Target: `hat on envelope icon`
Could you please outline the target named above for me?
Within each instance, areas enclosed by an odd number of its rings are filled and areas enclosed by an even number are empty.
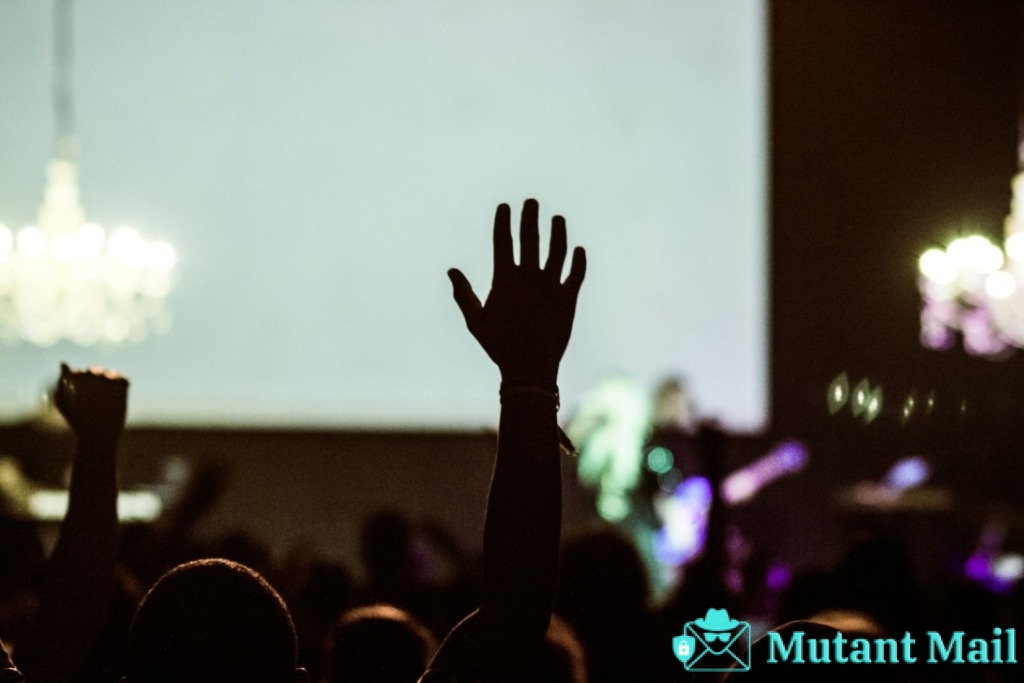
[[[727,609],[710,608],[703,619],[698,618],[692,623],[698,628],[707,631],[719,632],[724,631],[730,631],[738,626],[741,623],[729,617]]]

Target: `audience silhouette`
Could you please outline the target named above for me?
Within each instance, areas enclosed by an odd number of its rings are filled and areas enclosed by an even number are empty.
[[[809,638],[887,638],[928,628],[976,632],[1021,625],[1022,592],[1019,585],[1000,592],[960,577],[928,592],[915,575],[912,558],[901,542],[883,533],[858,534],[834,567],[803,568],[784,588],[772,587],[772,559],[762,548],[748,554],[745,565],[730,552],[734,528],[719,494],[725,471],[726,433],[707,423],[687,440],[713,490],[705,547],[664,602],[653,605],[647,572],[633,538],[612,527],[591,528],[562,542],[562,433],[558,425],[559,370],[570,339],[587,264],[584,249],[576,247],[563,280],[568,251],[565,219],[552,217],[547,259],[542,265],[538,202],[526,200],[518,224],[519,261],[515,259],[510,206],[498,205],[493,224],[493,276],[483,302],[460,270],[448,270],[455,301],[469,331],[500,372],[500,412],[495,459],[483,525],[482,557],[477,560],[436,519],[417,520],[399,510],[379,510],[365,520],[358,549],[366,569],[362,582],[349,568],[302,545],[292,547],[282,563],[263,540],[241,531],[201,542],[195,530],[219,500],[228,480],[227,467],[215,461],[196,469],[158,525],[129,527],[118,538],[118,450],[127,411],[128,381],[114,371],[62,367],[52,399],[76,438],[67,513],[48,559],[33,523],[19,518],[0,500],[0,683],[307,683],[445,683],[677,681],[690,676],[669,648],[686,623],[705,615],[733,616],[755,625],[750,669],[693,675],[728,680],[861,680],[865,669],[768,663],[772,638],[802,632]],[[873,680],[1015,681],[1016,669],[994,666],[917,668],[872,666]]]
[[[356,608],[342,614],[328,635],[325,644],[322,683],[416,683],[437,647],[436,640],[429,630],[406,612],[394,606],[380,604]]]
[[[182,564],[161,577],[148,592],[139,607],[131,627],[126,683],[147,683],[249,681],[256,683],[306,683],[306,671],[297,667],[297,638],[291,616],[281,597],[262,576],[242,564],[222,559],[205,559]]]

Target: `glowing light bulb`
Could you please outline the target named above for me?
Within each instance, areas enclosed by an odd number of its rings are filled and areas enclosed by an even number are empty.
[[[989,274],[985,281],[985,289],[987,293],[992,299],[1003,300],[1010,298],[1016,290],[1017,286],[1015,278],[1009,273],[1005,271],[997,271]]]
[[[979,272],[986,273],[993,273],[999,270],[1004,265],[1004,254],[1000,248],[986,240],[986,246],[978,251],[976,258],[976,268]]]
[[[1019,261],[1024,260],[1024,233],[1016,233],[1009,236],[1006,240],[1005,244],[1006,252],[1011,260]]]
[[[68,262],[74,260],[78,257],[79,247],[75,234],[58,234],[52,241],[51,245],[54,258],[58,261],[63,262]]]
[[[998,269],[1002,264],[1002,255],[1000,250],[998,256],[994,256],[993,249],[998,250],[988,239],[980,235],[971,235],[965,239],[964,257],[966,260],[965,266],[980,272],[992,272],[986,270],[996,259],[998,262],[992,270]]]
[[[993,249],[999,250],[988,239],[981,235],[973,235],[959,238],[950,243],[945,251],[957,269],[971,269],[983,272],[991,272],[984,269],[991,267],[996,260],[1000,262],[991,269],[998,269],[1002,264],[1002,254],[995,255]]]
[[[93,223],[85,223],[77,230],[77,236],[80,258],[83,260],[90,260],[96,258],[102,253],[106,240],[106,236],[104,230],[99,226]]]
[[[965,237],[954,239],[946,248],[946,254],[954,266],[959,269],[969,268],[971,260],[971,245]]]
[[[41,258],[46,254],[48,247],[48,240],[44,231],[36,226],[27,226],[18,233],[16,241],[18,252],[25,257],[31,259],[36,259]]]
[[[937,248],[933,248],[924,252],[919,259],[919,270],[927,279],[938,284],[951,284],[957,277],[957,267],[949,254]]]
[[[149,245],[146,256],[146,262],[148,267],[152,270],[159,273],[166,273],[172,270],[176,263],[176,253],[173,247],[166,242],[159,241]]]
[[[111,258],[130,267],[138,268],[144,266],[146,261],[146,244],[137,231],[127,226],[122,226],[113,231],[107,242],[107,249]]]
[[[130,326],[128,322],[121,318],[109,317],[104,326],[104,337],[109,341],[113,343],[119,343],[125,340],[128,336],[130,330]]]
[[[15,233],[0,225],[0,343],[13,344],[23,341],[46,347],[64,338],[81,345],[142,340],[150,332],[166,332],[171,320],[162,303],[174,287],[177,256],[172,246],[165,242],[151,243],[131,227],[121,227],[108,236],[101,226],[84,221],[73,163],[59,159],[49,165],[43,204],[39,207],[38,222]]]

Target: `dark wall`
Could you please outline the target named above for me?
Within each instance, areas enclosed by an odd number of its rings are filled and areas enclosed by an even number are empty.
[[[359,530],[364,517],[379,509],[401,510],[415,521],[439,521],[469,548],[479,548],[494,448],[493,433],[374,433],[316,432],[291,430],[149,429],[129,429],[122,441],[120,452],[120,479],[123,489],[161,483],[164,463],[175,457],[195,469],[215,465],[226,474],[221,498],[196,529],[208,541],[239,530],[268,544],[279,556],[298,544],[344,561],[359,571]],[[64,433],[21,425],[0,430],[0,452],[20,455],[27,475],[33,480],[57,487],[72,453],[72,439]]]

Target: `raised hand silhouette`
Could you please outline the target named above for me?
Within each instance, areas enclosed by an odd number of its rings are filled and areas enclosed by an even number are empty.
[[[561,481],[559,449],[557,372],[570,337],[579,290],[585,274],[586,260],[583,248],[576,248],[567,280],[560,281],[567,250],[564,218],[554,217],[548,260],[542,269],[539,264],[538,203],[531,199],[524,203],[520,227],[520,264],[514,263],[509,206],[499,205],[494,222],[494,276],[486,302],[482,305],[465,276],[457,268],[449,271],[455,297],[470,331],[501,371],[501,407],[497,453],[484,526],[482,599],[479,607],[450,632],[420,682],[534,680],[524,672],[537,661],[550,620],[556,584],[561,520]]]
[[[62,363],[60,378],[54,391],[54,402],[76,435],[77,446],[72,469],[67,512],[61,525],[58,540],[48,563],[46,580],[38,612],[32,630],[18,649],[18,661],[28,680],[52,683],[70,683],[78,676],[103,622],[112,589],[118,537],[117,500],[117,451],[126,416],[128,380],[116,373],[98,368],[74,370]]]
[[[115,372],[95,367],[84,370],[73,370],[63,363],[55,395],[55,404],[79,439],[89,441],[101,440],[112,441],[118,440],[124,428],[127,406],[128,380]]]
[[[552,218],[548,260],[542,269],[539,264],[538,202],[529,198],[523,205],[520,224],[520,263],[515,264],[509,205],[501,203],[496,210],[493,235],[494,257],[492,285],[485,303],[481,303],[465,275],[455,267],[447,272],[453,286],[455,299],[463,314],[468,328],[500,370],[505,382],[555,384],[559,363],[569,341],[578,295],[586,270],[586,254],[581,246],[574,250],[570,271],[564,283],[561,279],[567,248],[565,219],[559,215]]]

